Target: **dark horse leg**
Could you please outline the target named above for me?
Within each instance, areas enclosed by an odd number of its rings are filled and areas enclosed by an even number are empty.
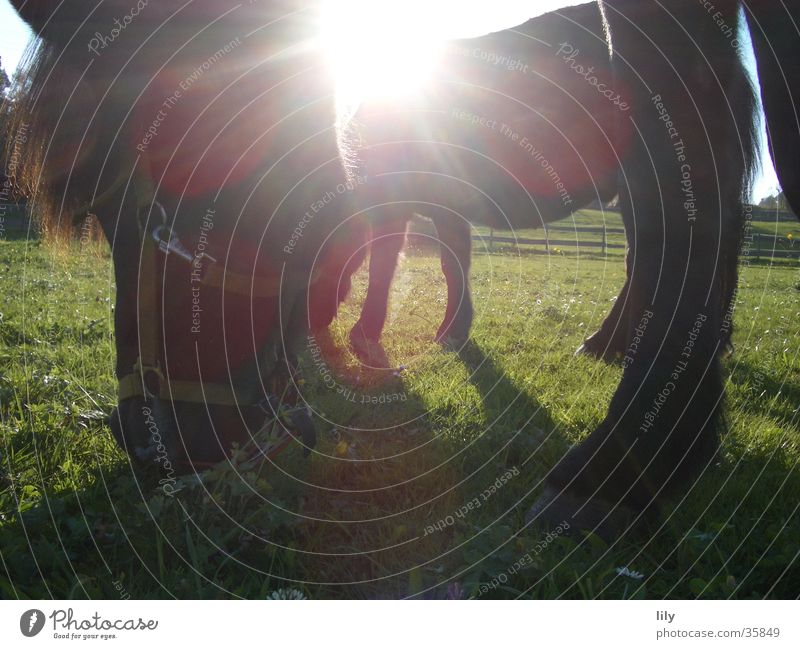
[[[632,322],[628,311],[631,282],[631,272],[635,253],[633,237],[629,242],[626,253],[626,275],[625,282],[610,312],[598,330],[587,338],[577,350],[575,355],[587,355],[610,362],[621,359],[625,364],[629,352],[634,350],[628,349],[627,343],[642,322]],[[738,261],[741,245],[741,237],[732,236],[723,243],[723,285],[722,290],[724,298],[720,353],[724,357],[733,353],[732,335],[733,331],[733,317],[738,279]],[[626,226],[626,232],[632,232],[631,226]],[[632,331],[628,325],[634,326]]]
[[[626,253],[626,277],[625,282],[609,314],[602,323],[600,329],[588,337],[578,349],[575,354],[584,354],[605,360],[609,362],[624,357],[629,336],[628,318],[628,302],[631,283],[631,270],[635,253],[632,242],[629,242]]]
[[[441,267],[447,283],[447,304],[445,316],[436,334],[436,340],[446,346],[458,349],[467,341],[473,318],[473,309],[469,279],[471,260],[471,228],[469,222],[450,212],[444,212],[437,215],[431,215],[439,237],[441,252]]]
[[[639,336],[637,354],[626,366],[605,420],[580,444],[568,451],[547,478],[547,489],[529,512],[528,520],[571,521],[575,528],[592,530],[609,539],[619,532],[629,516],[656,513],[664,497],[686,492],[716,453],[718,416],[723,393],[719,356],[727,241],[740,235],[743,188],[753,163],[752,123],[755,105],[743,65],[731,54],[729,42],[699,4],[668,3],[669,13],[657,4],[630,0],[609,0],[602,5],[610,28],[615,76],[630,98],[630,111],[619,115],[619,128],[636,128],[630,152],[624,156],[620,186],[623,212],[635,227],[627,234],[634,242],[630,271],[628,329],[648,317],[647,329]],[[726,1],[717,5],[732,25],[737,19],[738,4]]]
[[[406,231],[409,218],[407,209],[383,207],[387,211],[373,221],[369,271],[369,289],[359,320],[351,331],[350,338],[354,351],[363,362],[373,367],[384,368],[390,366],[380,342],[386,318],[390,289],[400,252],[405,242]],[[436,341],[449,346],[459,347],[467,340],[472,322],[473,312],[469,281],[469,272],[471,261],[471,233],[470,224],[448,210],[436,215],[428,208],[429,214],[437,230],[441,248],[441,265],[447,284],[448,296],[445,317],[436,334]]]
[[[350,333],[350,342],[355,353],[362,362],[371,367],[384,369],[389,367],[389,361],[380,343],[380,339],[386,319],[390,289],[401,250],[405,242],[406,232],[410,214],[407,206],[381,206],[381,214],[372,220],[372,237],[370,246],[369,283],[367,294],[360,317]]]

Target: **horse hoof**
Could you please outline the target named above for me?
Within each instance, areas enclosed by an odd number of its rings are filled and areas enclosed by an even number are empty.
[[[610,363],[614,362],[622,358],[623,354],[620,350],[613,349],[608,346],[603,346],[591,340],[591,338],[584,341],[574,353],[574,357],[586,356]]]
[[[582,531],[588,531],[598,536],[608,543],[619,537],[630,528],[632,522],[636,517],[634,511],[621,504],[613,504],[599,498],[582,497],[567,491],[560,491],[548,486],[528,511],[525,518],[526,525],[539,525],[548,529],[559,527],[574,535]]]
[[[582,343],[577,349],[574,353],[574,357],[585,356],[596,356],[589,348],[586,343]]]
[[[735,349],[733,345],[730,341],[727,341],[722,348],[720,355],[720,359],[727,359],[731,357],[734,353]]]
[[[384,370],[389,370],[393,369],[382,345],[378,342],[361,336],[350,335],[350,344],[353,351],[361,363],[369,369]]]
[[[452,351],[459,351],[466,345],[469,339],[469,336],[461,336],[449,334],[437,334],[435,339],[444,349]]]

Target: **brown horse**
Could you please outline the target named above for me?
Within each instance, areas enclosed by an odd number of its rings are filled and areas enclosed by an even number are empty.
[[[741,244],[744,202],[755,167],[755,100],[741,57],[739,37],[743,28],[738,1],[717,1],[710,12],[706,3],[665,2],[659,3],[608,0],[600,3],[610,37],[611,61],[617,87],[623,89],[631,113],[617,118],[617,130],[632,129],[631,150],[621,159],[620,194],[623,216],[634,253],[629,257],[628,341],[637,328],[636,355],[624,368],[622,379],[601,425],[563,457],[547,478],[547,488],[529,512],[529,520],[574,516],[580,527],[614,535],[628,516],[635,520],[657,511],[667,495],[686,493],[696,478],[710,466],[716,454],[723,388],[718,355],[725,338],[721,328],[730,303],[730,268]],[[752,3],[759,13],[785,12],[781,3],[767,1]],[[646,331],[639,325],[647,317]]]
[[[744,217],[743,206],[756,165],[756,99],[741,56],[741,5],[733,0],[716,2],[712,13],[703,3],[611,1],[601,3],[598,15],[589,6],[544,16],[518,28],[460,44],[443,72],[419,102],[384,112],[371,107],[364,117],[362,156],[371,175],[369,200],[379,209],[408,210],[409,206],[435,219],[445,250],[442,263],[448,282],[448,311],[439,334],[465,339],[471,318],[468,283],[470,221],[508,228],[536,227],[589,201],[618,193],[629,243],[626,286],[600,333],[586,341],[592,351],[633,349],[605,419],[585,441],[568,452],[547,477],[547,487],[529,513],[530,520],[575,521],[574,527],[612,534],[625,520],[656,512],[666,496],[683,491],[714,458],[723,389],[718,357],[728,341],[729,329],[724,326],[732,304]],[[766,1],[747,5],[747,18],[753,32],[774,158],[789,196],[795,196],[796,150],[781,141],[797,142],[796,101],[796,66],[785,66],[798,39],[783,3]],[[385,310],[385,292],[394,262],[392,252],[376,260],[375,299],[352,336],[377,342]],[[544,90],[551,78],[564,81],[564,94],[559,96],[557,83]],[[573,199],[567,207],[556,204],[563,190]],[[551,63],[564,65],[553,75]],[[571,150],[579,164],[570,166]]]
[[[625,147],[624,134],[615,134],[614,119],[622,101],[614,86],[600,11],[595,3],[545,14],[512,29],[451,43],[439,64],[438,74],[404,105],[387,105],[377,101],[360,107],[358,131],[367,146],[359,152],[370,181],[359,195],[361,205],[371,213],[372,236],[367,295],[360,318],[349,335],[353,348],[365,363],[381,366],[388,363],[379,341],[385,322],[390,286],[412,212],[417,211],[433,220],[441,245],[441,265],[447,284],[447,309],[435,339],[459,348],[469,335],[473,312],[469,286],[471,247],[470,223],[483,223],[499,229],[540,226],[562,218],[595,201],[608,201],[617,194],[618,156]],[[610,326],[603,346],[596,335],[592,344],[599,354],[619,328]]]
[[[341,163],[333,83],[316,44],[320,16],[314,3],[285,0],[230,6],[207,0],[138,3],[18,0],[12,3],[40,38],[27,62],[11,130],[25,128],[28,138],[19,166],[35,199],[34,208],[51,231],[70,228],[74,218],[96,213],[112,250],[116,285],[115,334],[120,402],[109,423],[118,442],[134,459],[159,462],[173,471],[189,471],[227,457],[233,443],[250,444],[255,453],[270,454],[291,441],[290,432],[310,448],[315,436],[307,408],[295,404],[295,356],[310,320],[334,309],[360,259],[364,225],[351,218],[354,182]]]
[[[411,211],[416,209],[433,220],[441,245],[441,263],[448,290],[447,309],[435,339],[458,349],[469,335],[473,312],[468,280],[471,252],[470,223],[488,223],[501,229],[509,227],[509,215],[530,214],[533,221],[525,226],[551,223],[591,204],[609,200],[618,193],[619,157],[627,155],[630,132],[615,128],[615,113],[629,110],[615,88],[602,17],[597,3],[588,3],[545,14],[512,29],[454,43],[442,63],[443,71],[410,106],[361,108],[361,133],[370,147],[361,154],[375,165],[375,156],[390,158],[391,180],[374,179],[363,196],[375,202],[368,291],[360,317],[350,335],[352,347],[366,364],[384,366],[389,363],[379,342],[384,327],[390,286],[404,241]],[[455,176],[465,183],[466,156],[489,155],[501,174],[512,175],[521,187],[509,187],[507,179],[495,181],[492,199],[476,208],[468,199],[459,204],[451,191],[438,189],[441,204],[411,200],[421,192],[423,169],[411,169],[406,160],[418,161],[426,154],[426,170],[434,160],[439,174]],[[630,280],[629,275],[613,308],[599,330],[590,336],[577,351],[609,360],[625,356],[628,329],[623,323]],[[737,249],[727,254],[725,299],[730,303],[736,286]],[[468,180],[484,188],[487,173],[498,172],[486,165]],[[729,353],[732,327],[728,321],[722,330],[726,338],[722,350]],[[636,253],[632,245],[628,249],[629,260]]]

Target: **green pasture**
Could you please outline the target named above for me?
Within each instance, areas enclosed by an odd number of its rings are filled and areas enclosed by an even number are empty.
[[[181,480],[176,496],[166,497],[152,473],[134,473],[112,439],[104,419],[115,404],[112,310],[114,289],[107,252],[93,244],[56,252],[36,240],[5,238],[0,249],[0,598],[256,598],[279,597],[338,598],[466,597],[505,598],[794,598],[800,595],[800,431],[800,275],[796,261],[749,261],[743,269],[736,311],[735,354],[724,363],[728,386],[727,421],[719,460],[652,529],[607,543],[594,536],[577,537],[524,526],[524,513],[540,491],[543,478],[568,446],[581,440],[601,421],[622,369],[572,354],[603,319],[624,279],[623,250],[610,254],[570,249],[551,255],[478,250],[471,275],[477,313],[472,343],[459,355],[431,342],[443,313],[446,295],[437,257],[429,252],[407,253],[398,270],[385,338],[388,354],[404,370],[381,383],[361,370],[346,348],[346,334],[357,315],[366,285],[363,270],[338,322],[319,341],[338,380],[335,390],[305,356],[306,388],[318,411],[319,446],[309,460],[292,447],[271,466],[222,465],[202,475]],[[597,225],[596,217],[582,215],[583,223]]]

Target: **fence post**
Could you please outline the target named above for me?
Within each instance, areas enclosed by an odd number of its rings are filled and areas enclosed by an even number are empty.
[[[494,252],[493,244],[494,246],[494,232],[493,228],[490,228],[489,248],[490,252]]]
[[[602,253],[605,257],[606,252],[607,240],[606,225],[604,220],[603,224],[602,235]]]

